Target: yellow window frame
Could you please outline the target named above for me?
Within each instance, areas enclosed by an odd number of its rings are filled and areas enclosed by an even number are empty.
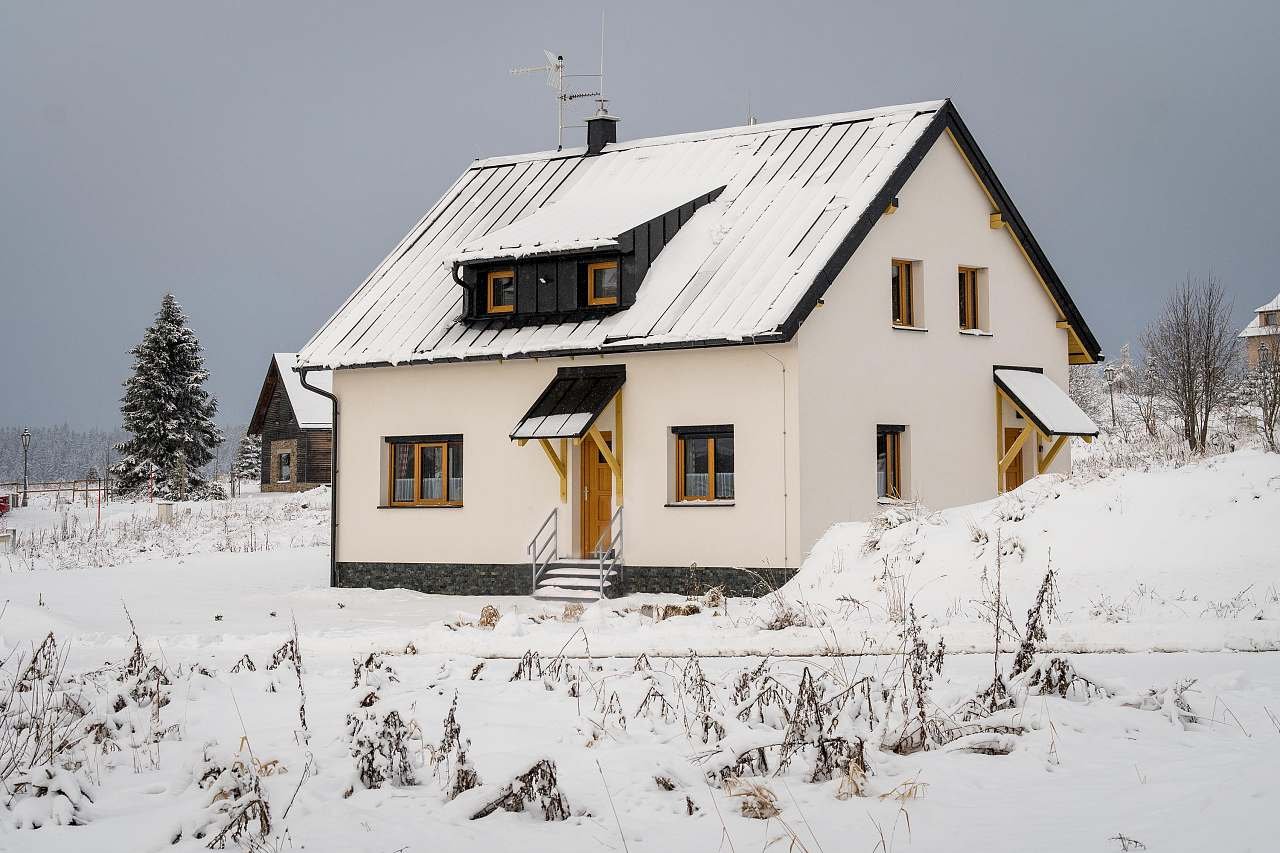
[[[618,261],[609,261],[595,262],[587,264],[587,303],[591,306],[606,306],[618,304],[618,295],[598,297],[595,292],[595,272],[603,270],[618,270]]]
[[[708,495],[702,496],[685,494],[685,450],[686,436],[677,436],[677,502],[713,501],[718,499],[716,495],[716,485],[715,457],[716,437],[703,435],[691,436],[695,440],[706,440],[708,457]]]
[[[981,328],[980,323],[978,297],[978,278],[979,268],[960,266],[958,270],[958,296],[962,310],[959,318],[961,330],[977,330]]]
[[[388,506],[462,506],[462,500],[450,500],[449,473],[449,442],[394,442],[388,444]],[[441,455],[442,499],[426,499],[422,497],[421,458],[423,449],[440,448]],[[395,496],[395,460],[396,448],[410,446],[414,448],[412,467],[413,483],[413,499],[406,501],[396,501]]]
[[[487,305],[486,312],[490,314],[511,313],[515,311],[515,269],[491,270],[487,275]],[[508,278],[512,279],[512,303],[508,305],[495,303],[495,280]]]
[[[894,314],[892,321],[894,325],[911,327],[915,327],[915,320],[913,282],[913,261],[894,258],[892,262],[891,272],[897,271],[897,299],[898,309]]]
[[[886,464],[886,497],[894,499],[901,499],[901,433],[894,431],[887,431],[883,433],[885,440]]]

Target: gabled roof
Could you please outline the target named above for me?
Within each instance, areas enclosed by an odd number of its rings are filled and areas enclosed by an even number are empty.
[[[274,353],[269,365],[248,430],[248,434],[261,435],[269,405],[278,385],[281,383],[300,428],[305,429],[332,429],[332,406],[330,400],[303,387],[299,375],[293,369],[297,361],[297,353]],[[308,373],[308,383],[328,391],[332,389],[332,372],[317,370]]]
[[[1054,300],[1086,357],[1099,358],[1101,348],[949,101],[938,101],[611,144],[594,157],[578,149],[475,161],[301,351],[300,365],[334,367],[610,352],[789,340],[939,136],[950,131]],[[600,238],[594,227],[572,235],[563,227],[569,219],[580,224],[584,201],[604,204],[610,193],[680,196],[692,188],[725,186],[717,200],[704,206],[679,230],[650,268],[631,307],[600,319],[519,328],[461,319],[463,293],[452,277],[451,263],[473,247],[477,258],[506,242],[528,244],[524,230],[560,242]],[[631,204],[625,218],[633,218],[639,205]],[[564,201],[564,217],[552,213]]]
[[[1276,311],[1280,311],[1280,294],[1276,294],[1278,295],[1266,304],[1255,309],[1255,313],[1271,312]]]

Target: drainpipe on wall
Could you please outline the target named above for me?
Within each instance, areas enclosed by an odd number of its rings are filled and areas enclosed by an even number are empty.
[[[293,368],[299,373],[300,382],[303,387],[330,400],[332,407],[331,472],[331,498],[330,541],[331,553],[329,582],[331,587],[338,587],[338,489],[339,485],[338,466],[339,412],[338,398],[330,392],[309,384],[306,376],[314,367]]]
[[[779,366],[781,381],[782,442],[783,513],[783,552],[781,567],[786,569],[789,555],[788,516],[789,495],[788,491],[787,438],[787,400],[786,369],[785,364],[766,349],[760,350]]]

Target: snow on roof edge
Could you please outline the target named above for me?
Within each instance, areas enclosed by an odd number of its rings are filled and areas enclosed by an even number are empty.
[[[864,109],[855,111],[800,117],[750,125],[742,125],[708,130],[638,138],[607,144],[601,153],[609,153],[650,146],[701,141],[708,139],[767,132],[823,124],[834,124],[873,119],[886,114],[911,111],[925,113],[941,110],[949,99],[942,99]],[[583,156],[586,152],[586,146],[508,155],[495,155],[474,160],[469,169],[475,169],[514,164],[535,160],[547,160]]]

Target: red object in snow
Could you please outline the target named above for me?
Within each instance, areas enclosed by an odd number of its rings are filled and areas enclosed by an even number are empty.
[[[2,516],[10,510],[10,498],[8,495],[0,496],[0,516]]]

